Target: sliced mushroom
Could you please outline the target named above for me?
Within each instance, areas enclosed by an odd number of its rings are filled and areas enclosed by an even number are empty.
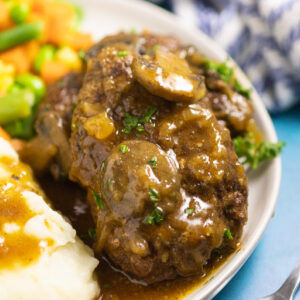
[[[179,102],[195,102],[201,99],[206,94],[206,89],[203,77],[193,73],[186,61],[173,53],[165,50],[160,46],[155,52],[155,57],[151,57],[147,55],[138,56],[134,59],[132,68],[135,79],[151,93],[155,95],[166,99],[170,101]]]

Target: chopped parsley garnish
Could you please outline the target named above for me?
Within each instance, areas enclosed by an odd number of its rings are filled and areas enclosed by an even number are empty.
[[[149,122],[150,118],[154,115],[157,110],[157,108],[152,106],[148,106],[147,110],[141,119],[139,121],[139,118],[135,116],[127,114],[126,112],[123,123],[124,121],[125,128],[121,131],[127,134],[130,134],[134,128],[135,129],[136,129],[138,133],[142,132],[145,130],[143,125],[148,122]]]
[[[72,123],[72,128],[76,129],[75,128],[77,127],[75,123]]]
[[[95,201],[98,207],[102,210],[104,209],[104,205],[102,201],[102,199],[100,195],[95,193],[96,192],[92,191],[92,194]]]
[[[236,78],[234,81],[234,87],[236,91],[248,99],[250,99],[251,95],[252,89],[248,89],[243,87]]]
[[[115,182],[113,180],[109,179],[108,178],[107,185],[109,187]]]
[[[267,142],[263,142],[257,143],[251,134],[247,134],[245,137],[239,136],[233,140],[234,144],[235,152],[237,153],[238,157],[242,159],[242,164],[250,164],[251,168],[256,169],[259,163],[260,162],[266,159],[270,159],[275,157],[281,152],[283,147],[286,146],[284,142],[273,143]]]
[[[156,207],[146,219],[145,222],[146,224],[153,225],[157,224],[163,221],[163,210],[161,208],[157,207]]]
[[[147,110],[140,121],[140,123],[144,124],[148,122],[149,122],[150,118],[156,113],[157,109],[157,108],[153,106],[149,106],[147,109]]]
[[[85,51],[84,50],[80,50],[78,53],[78,57],[82,60],[84,60],[85,56]]]
[[[121,145],[120,146],[120,150],[124,155],[128,150],[128,146],[123,144]]]
[[[127,134],[131,133],[131,130],[136,127],[137,127],[139,121],[137,117],[127,114],[125,114],[124,119],[124,123],[125,127],[122,131]]]
[[[152,49],[152,52],[155,56],[157,49],[158,49],[160,45],[159,44],[155,44],[157,45],[154,45]]]
[[[105,167],[105,162],[102,162],[100,170],[103,171],[104,171]]]
[[[152,167],[153,168],[157,168],[157,157],[152,157],[148,162]]]
[[[234,240],[233,239],[230,229],[226,229],[224,233],[226,237],[230,240]]]
[[[88,231],[88,236],[92,239],[94,239],[96,236],[96,230],[93,228],[89,228]]]
[[[154,201],[158,201],[159,199],[159,195],[153,188],[149,187],[149,195],[151,200]]]
[[[205,67],[207,70],[211,70],[216,72],[219,73],[220,76],[222,80],[226,82],[230,82],[231,79],[233,74],[234,70],[232,67],[228,66],[227,61],[220,63],[205,59]]]
[[[129,53],[129,51],[125,50],[123,51],[119,51],[117,54],[117,56],[121,58],[127,56]]]
[[[75,102],[72,107],[72,111],[73,113],[77,105]]]
[[[185,211],[186,214],[191,215],[195,212],[195,210],[190,208],[187,208]]]
[[[138,124],[136,128],[136,129],[138,132],[142,132],[145,131],[144,127],[140,124]]]

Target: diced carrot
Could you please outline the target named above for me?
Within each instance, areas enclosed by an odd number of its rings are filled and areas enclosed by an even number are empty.
[[[84,50],[85,50],[92,46],[93,44],[92,36],[89,34],[87,33],[75,32],[71,34],[70,34],[68,38],[66,40],[66,44],[70,45],[74,50],[78,51],[83,49]]]
[[[33,62],[35,58],[39,51],[40,45],[38,41],[37,40],[33,40],[24,45],[24,50],[27,55],[31,65],[32,65]]]
[[[0,128],[0,137],[8,141],[10,141],[11,138],[10,137],[6,131],[1,127]]]
[[[29,72],[31,67],[31,63],[29,59],[28,55],[24,49],[24,44],[23,46],[19,46],[8,50],[0,54],[0,59],[4,62],[9,64],[13,64],[16,70],[17,75],[18,74],[26,72]]]
[[[0,30],[5,30],[10,28],[14,25],[10,17],[8,6],[6,3],[0,0]]]
[[[66,2],[52,2],[47,8],[46,14],[47,18],[48,25],[47,23],[47,32],[48,42],[56,45],[60,45],[64,44],[67,36],[72,29],[72,23],[75,17],[75,14],[71,4]]]
[[[43,65],[41,71],[41,76],[43,80],[44,80],[46,84],[49,84],[60,78],[62,76],[66,74],[71,71],[67,65],[60,61],[53,60],[51,61],[46,61]]]
[[[31,10],[32,12],[44,15],[45,14],[47,10],[47,6],[51,5],[49,0],[33,0],[32,3]]]

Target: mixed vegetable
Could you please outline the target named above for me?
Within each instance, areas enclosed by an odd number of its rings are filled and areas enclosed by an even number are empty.
[[[55,0],[0,0],[0,125],[13,137],[24,139],[29,139],[34,135],[33,124],[35,112],[40,100],[44,97],[46,86],[70,71],[81,71],[83,51],[93,44],[90,34],[83,33],[77,30],[83,18],[83,13],[80,7],[70,2]]]

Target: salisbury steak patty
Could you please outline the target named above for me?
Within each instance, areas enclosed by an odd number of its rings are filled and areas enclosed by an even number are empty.
[[[214,249],[221,251],[226,246],[235,248],[241,235],[243,226],[247,219],[247,179],[234,151],[229,131],[218,121],[204,98],[211,92],[206,82],[205,73],[191,64],[187,58],[189,51],[175,42],[171,43],[164,42],[173,39],[149,34],[124,39],[111,38],[94,49],[87,62],[87,68],[72,119],[70,178],[87,188],[89,192],[88,200],[91,204],[97,231],[95,246],[97,252],[104,251],[115,264],[131,275],[149,283],[202,272]],[[159,43],[159,50],[155,46]]]

